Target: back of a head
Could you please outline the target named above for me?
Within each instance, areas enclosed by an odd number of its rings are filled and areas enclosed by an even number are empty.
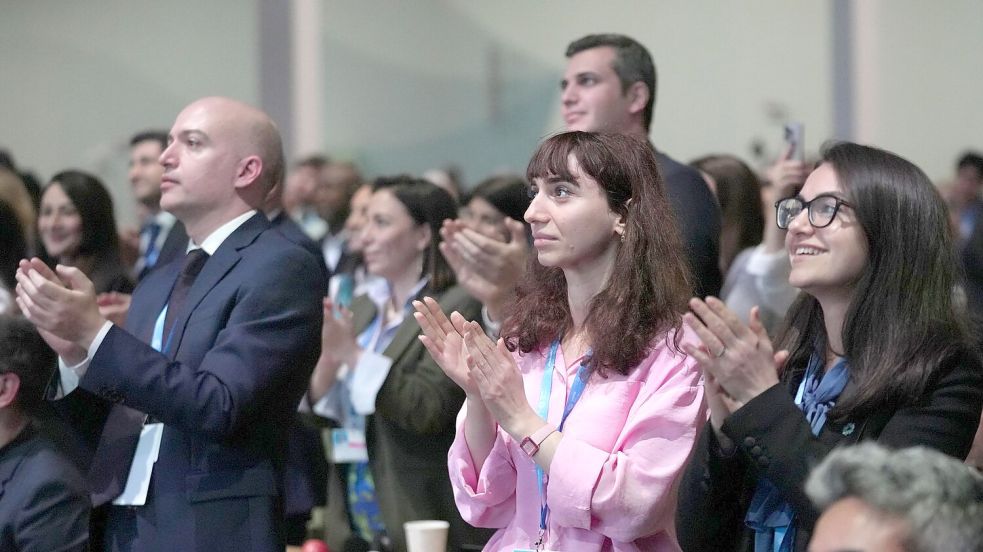
[[[836,449],[811,473],[806,485],[806,492],[817,507],[824,510],[840,500],[854,497],[881,515],[903,521],[907,529],[906,550],[912,552],[971,552],[983,549],[983,476],[961,462],[940,452],[922,447],[917,447],[892,451],[873,442]]]
[[[567,58],[571,57],[584,50],[603,47],[612,47],[616,53],[613,68],[621,83],[623,92],[627,91],[630,86],[636,82],[641,82],[646,85],[649,91],[649,98],[644,110],[643,121],[646,130],[650,129],[657,90],[657,76],[655,66],[651,55],[647,49],[635,40],[625,35],[613,33],[587,35],[570,43],[567,48],[565,54]]]
[[[732,253],[735,255],[744,248],[754,246],[761,242],[765,228],[764,214],[762,210],[761,185],[759,178],[743,161],[733,155],[720,154],[706,156],[692,161],[690,165],[711,177],[716,185],[716,196],[720,205],[723,231],[736,231],[737,250]]]
[[[523,223],[524,214],[530,203],[527,182],[521,177],[517,175],[503,175],[492,177],[485,180],[472,190],[464,204],[475,198],[482,198],[506,216]]]
[[[20,381],[20,388],[14,403],[23,412],[29,414],[35,412],[43,399],[44,390],[56,365],[57,357],[44,341],[31,323],[21,317],[9,315],[0,315],[0,373],[12,373],[17,375]]]

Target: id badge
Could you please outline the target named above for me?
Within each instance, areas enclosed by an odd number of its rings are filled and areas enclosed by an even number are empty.
[[[364,462],[368,462],[367,448],[364,431],[356,429],[339,428],[332,430],[332,461],[335,463],[343,463]]]

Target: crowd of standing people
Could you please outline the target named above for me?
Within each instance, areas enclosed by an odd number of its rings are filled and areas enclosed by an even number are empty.
[[[522,174],[492,175],[469,191],[449,172],[364,178],[355,163],[315,155],[287,164],[277,126],[265,112],[234,99],[210,96],[187,104],[168,131],[141,132],[130,140],[130,179],[140,230],[117,229],[113,200],[96,175],[65,169],[34,189],[5,155],[0,180],[0,550],[282,550],[318,536],[336,550],[408,550],[403,524],[422,519],[447,521],[447,550],[789,551],[872,550],[894,542],[899,550],[976,550],[983,545],[982,479],[971,469],[983,453],[973,446],[983,408],[983,373],[976,322],[983,283],[983,157],[969,152],[958,161],[958,181],[946,198],[917,166],[890,151],[848,142],[829,143],[812,163],[787,150],[761,175],[733,154],[709,154],[683,165],[651,142],[657,71],[648,50],[628,36],[603,33],[572,41],[560,85],[564,131],[543,139]],[[914,487],[959,525],[919,516],[896,479],[917,479],[928,465],[940,483]],[[857,520],[889,519],[889,528],[844,544]]]

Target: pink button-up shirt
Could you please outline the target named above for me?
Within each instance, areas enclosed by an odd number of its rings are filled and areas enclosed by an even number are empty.
[[[549,470],[547,496],[549,511],[545,549],[569,551],[679,551],[674,528],[677,480],[689,456],[698,432],[707,419],[700,373],[694,359],[670,347],[662,336],[653,342],[650,354],[626,376],[614,373],[605,378],[594,374],[568,418]],[[511,551],[517,548],[531,548],[539,533],[540,501],[534,462],[505,431],[499,429],[492,451],[477,473],[464,434],[465,407],[458,417],[457,436],[449,452],[449,470],[457,505],[464,519],[475,526],[499,528],[484,550]],[[557,355],[549,406],[548,422],[558,427],[571,383],[582,359],[565,360],[561,347]],[[547,349],[516,355],[529,403],[535,408],[539,400]],[[684,330],[683,341],[699,343],[689,328]]]

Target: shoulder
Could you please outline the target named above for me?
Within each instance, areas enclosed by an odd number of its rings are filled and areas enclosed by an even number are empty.
[[[667,186],[692,185],[698,183],[709,192],[709,190],[700,173],[692,167],[683,164],[670,157],[659,150],[656,154],[658,165],[666,182]]]
[[[43,494],[67,495],[88,497],[84,481],[74,465],[58,453],[53,445],[43,437],[36,434],[20,444],[13,452],[14,456],[10,461],[19,462],[11,480],[19,490],[18,494],[27,501],[33,500]]]

